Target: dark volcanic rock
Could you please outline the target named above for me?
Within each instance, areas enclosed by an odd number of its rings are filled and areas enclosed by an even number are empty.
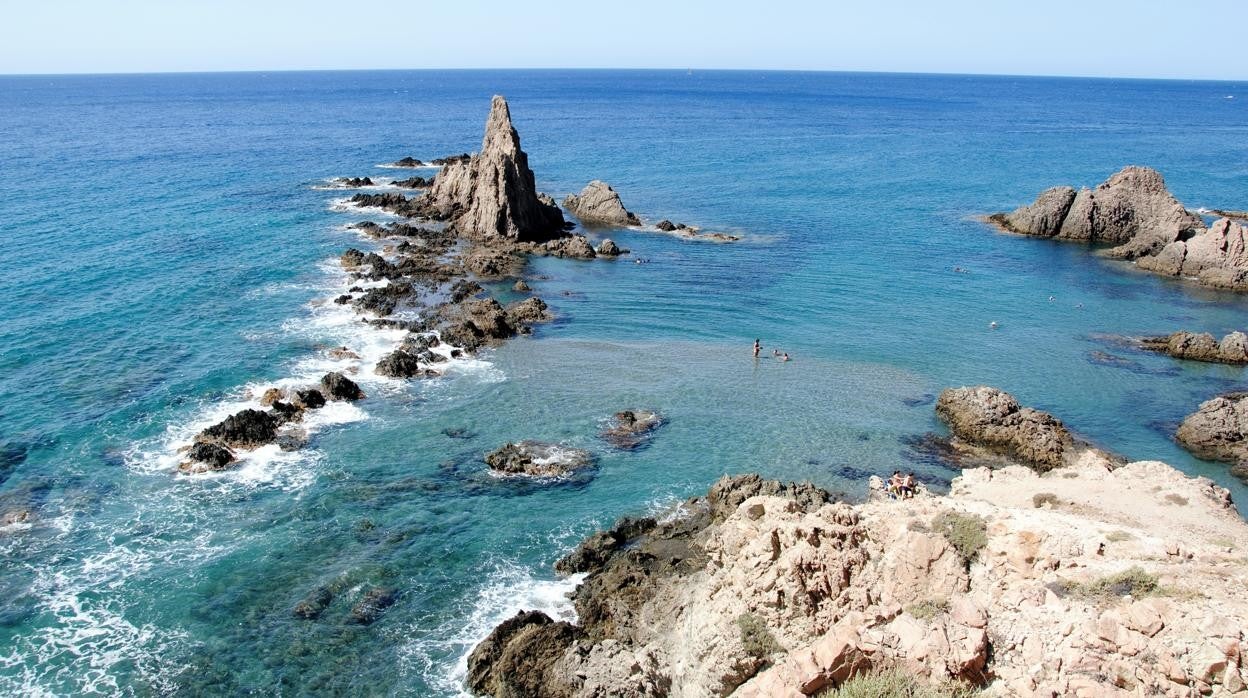
[[[390,164],[396,167],[404,167],[415,168],[424,166],[424,162],[409,156]],[[433,164],[437,164],[436,160]]]
[[[434,159],[430,164],[438,166],[444,166],[458,162],[468,162],[473,157],[467,153],[463,153],[458,155],[452,155]]]
[[[432,185],[434,179],[429,179],[422,177],[417,176],[402,180],[396,180],[391,183],[393,186],[411,189],[426,188]]]
[[[181,464],[178,468],[184,472],[200,472],[224,470],[235,462],[235,457],[230,450],[216,443],[200,441],[192,444],[187,453],[188,461]]]
[[[1074,444],[1074,439],[1061,422],[1050,414],[1021,406],[1011,395],[995,388],[979,386],[946,389],[940,394],[935,408],[938,416],[947,423],[955,436],[969,444],[1005,454],[1040,472],[1044,472],[1063,465],[1065,455]]]
[[[420,216],[422,212],[421,204],[418,199],[410,199],[398,193],[361,193],[353,195],[348,201],[357,206],[367,208],[378,208],[401,216],[410,217]]]
[[[565,208],[583,222],[593,224],[627,226],[641,224],[637,216],[625,209],[617,192],[605,182],[593,180],[577,195],[570,195],[565,198],[563,204]]]
[[[567,622],[556,622],[540,611],[522,611],[495,628],[472,652],[468,659],[468,687],[474,694],[500,697],[569,698],[573,693],[558,671],[559,660],[578,638],[577,630]]]
[[[512,124],[507,102],[500,96],[494,96],[480,153],[465,160],[449,161],[437,176],[424,201],[425,208],[438,217],[451,220],[462,236],[479,240],[544,240],[562,233],[564,221],[559,210],[539,200],[532,173],[518,135]]]
[[[615,447],[626,450],[636,449],[648,441],[653,432],[663,424],[663,419],[657,412],[649,410],[623,410],[613,415],[611,422],[602,432],[601,436]]]
[[[661,231],[666,232],[672,232],[677,230],[677,226],[667,219],[663,219],[656,224],[656,228]]]
[[[304,409],[291,403],[282,401],[275,401],[271,406],[271,413],[277,419],[279,424],[284,424],[301,420],[303,415]]]
[[[296,405],[306,409],[318,409],[326,404],[325,396],[319,390],[312,388],[296,390],[291,401]]]
[[[486,246],[474,246],[461,257],[462,263],[467,270],[485,279],[493,279],[518,275],[523,269],[525,262],[523,258],[506,249]]]
[[[349,178],[341,177],[335,179],[334,183],[340,186],[345,187],[354,188],[370,186],[375,186],[373,181],[368,177],[359,177]]]
[[[626,517],[619,520],[612,529],[595,533],[582,541],[573,552],[555,562],[555,570],[561,574],[567,575],[595,571],[601,568],[613,553],[654,528],[658,524],[654,518],[636,518]]]
[[[341,265],[345,268],[354,268],[363,264],[365,259],[364,253],[359,250],[352,248],[344,252],[341,256]]]
[[[252,449],[270,443],[276,438],[276,430],[280,420],[271,413],[253,409],[245,409],[204,430],[196,437],[196,441],[200,441],[219,444],[232,448]]]
[[[322,377],[321,382],[322,391],[327,398],[333,400],[347,400],[352,401],[364,398],[364,394],[357,384],[339,372],[331,372]]]
[[[508,443],[485,456],[484,461],[495,472],[508,475],[520,475],[536,477],[555,477],[565,475],[593,464],[592,454],[585,450],[558,445],[533,441],[522,441],[517,443]]]
[[[398,349],[381,359],[375,367],[375,372],[380,375],[397,378],[409,378],[420,374],[420,369],[416,356],[402,349]]]

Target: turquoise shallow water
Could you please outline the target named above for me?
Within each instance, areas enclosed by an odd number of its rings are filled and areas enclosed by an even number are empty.
[[[1248,494],[1220,465],[1195,461],[1169,441],[1170,426],[1209,395],[1245,385],[1242,369],[1179,363],[1106,345],[1097,335],[1245,328],[1246,300],[1144,275],[1073,246],[996,234],[974,218],[1025,202],[1052,183],[1095,184],[1126,163],[1154,165],[1189,207],[1244,208],[1248,196],[1246,84],[790,73],[585,72],[383,72],[222,75],[0,78],[0,217],[10,270],[0,281],[0,509],[30,508],[32,521],[0,531],[0,689],[7,693],[198,693],[455,695],[466,650],[496,621],[520,606],[560,610],[563,589],[549,563],[592,528],[702,492],[721,473],[756,471],[861,493],[866,475],[909,466],[936,484],[953,475],[936,464],[908,460],[903,439],[938,428],[929,397],[950,384],[991,383],[1057,415],[1098,444],[1133,458],[1159,458]],[[609,234],[650,263],[536,260],[534,287],[561,319],[427,384],[366,380],[367,401],[326,412],[306,451],[258,458],[228,476],[188,478],[173,475],[168,444],[237,406],[247,389],[325,371],[318,347],[341,344],[376,353],[394,340],[323,304],[343,281],[330,259],[361,240],[341,227],[362,217],[332,208],[341,193],[317,188],[335,175],[394,176],[375,163],[475,149],[491,93],[506,93],[541,188],[560,196],[597,177],[611,182],[644,219],[671,218],[744,235],[737,245],[698,244],[631,230]],[[600,454],[592,480],[553,486],[500,482],[485,475],[480,453],[518,437],[563,441]],[[613,453],[594,437],[604,417],[623,406],[658,407],[671,419],[647,450]],[[396,590],[397,602],[372,626],[349,623],[350,606],[374,585]],[[322,584],[340,592],[318,621],[295,619],[291,607]],[[794,355],[790,364],[748,358],[755,336]],[[1127,359],[1115,366],[1089,360],[1095,350]],[[446,428],[468,429],[471,439],[447,438]]]

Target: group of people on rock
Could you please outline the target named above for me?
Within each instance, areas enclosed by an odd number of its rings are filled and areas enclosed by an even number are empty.
[[[777,349],[773,349],[772,356],[783,362],[787,362],[792,360],[787,352],[782,352]],[[757,359],[760,355],[762,348],[761,341],[760,339],[756,339],[753,345],[753,357]]]
[[[918,484],[913,471],[905,475],[896,469],[886,484],[886,491],[892,496],[898,498],[912,498],[916,493]]]

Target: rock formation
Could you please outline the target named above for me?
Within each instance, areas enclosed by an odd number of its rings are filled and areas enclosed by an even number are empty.
[[[1248,243],[1243,225],[1223,217],[1208,229],[1200,216],[1187,210],[1167,189],[1163,177],[1151,168],[1132,166],[1122,170],[1094,189],[1075,190],[1067,186],[1051,188],[1042,193],[1035,202],[1009,213],[993,214],[988,220],[1008,231],[1027,235],[1116,245],[1104,253],[1111,257],[1135,260],[1139,268],[1161,274],[1193,279],[1205,285],[1239,291],[1248,291]]]
[[[1135,258],[1160,251],[1166,245],[1204,227],[1200,217],[1187,211],[1167,189],[1163,178],[1156,170],[1131,165],[1118,172],[1092,190],[1085,188],[1077,192],[1072,187],[1056,187],[1043,192],[1034,203],[1007,214],[998,214],[992,219],[1011,231],[1024,234],[1095,243],[1118,244],[1113,256]]]
[[[1167,354],[1175,358],[1217,363],[1240,364],[1248,363],[1248,335],[1238,331],[1227,334],[1220,342],[1211,334],[1180,331],[1166,336],[1146,337],[1140,340],[1140,346],[1147,350]]]
[[[636,215],[625,209],[617,192],[608,184],[599,180],[593,180],[578,194],[568,195],[562,203],[565,208],[584,223],[619,226],[640,225],[640,221]]]
[[[500,96],[494,96],[481,151],[468,159],[448,162],[436,177],[433,185],[423,201],[424,208],[442,218],[451,220],[461,235],[478,240],[541,241],[561,235],[564,220],[558,209],[539,201],[534,178],[516,131],[512,125],[507,102]]]
[[[1248,393],[1239,392],[1222,395],[1202,403],[1198,410],[1185,418],[1176,432],[1177,441],[1199,458],[1233,463],[1232,473],[1248,482],[1248,407]]]
[[[934,681],[954,679],[988,687],[988,695],[1189,695],[1243,691],[1248,572],[1233,541],[1248,540],[1248,525],[1234,513],[1227,491],[1202,478],[1189,478],[1160,462],[1139,462],[1117,467],[1091,449],[1060,470],[1045,475],[1024,467],[966,470],[948,496],[843,504],[816,488],[783,485],[754,476],[724,478],[704,497],[691,499],[665,519],[626,519],[609,531],[592,536],[556,566],[563,573],[587,573],[573,595],[577,622],[556,622],[541,612],[525,611],[505,622],[479,644],[469,658],[468,689],[496,696],[724,696],[781,698],[817,695],[859,673],[890,667]]]
[[[507,475],[520,475],[534,477],[559,477],[587,467],[593,464],[593,456],[586,450],[527,440],[516,443],[508,443],[485,456],[484,461],[494,472]]]
[[[321,388],[325,397],[331,400],[341,400],[352,401],[361,399],[365,397],[364,393],[356,383],[339,372],[331,372],[321,378]]]
[[[610,443],[615,447],[624,450],[634,450],[648,442],[654,431],[663,424],[663,419],[657,412],[650,410],[624,410],[614,414],[607,426],[601,432],[602,438]]]
[[[948,424],[954,436],[969,444],[1004,454],[1042,472],[1062,466],[1075,444],[1074,439],[1061,422],[1050,414],[1021,406],[1013,396],[998,389],[985,386],[946,389],[940,394],[935,407],[937,415]]]
[[[1219,219],[1208,229],[1186,238],[1173,241],[1163,247],[1157,254],[1140,258],[1136,263],[1140,268],[1170,276],[1192,278],[1207,286],[1237,291],[1248,291],[1248,232],[1243,225],[1227,219]]]

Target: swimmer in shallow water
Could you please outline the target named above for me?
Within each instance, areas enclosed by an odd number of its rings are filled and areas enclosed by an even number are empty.
[[[780,359],[782,362],[786,362],[790,361],[790,356],[786,353],[784,353]]]
[[[761,344],[759,339],[756,339],[753,345],[753,356],[758,359],[761,349]]]
[[[999,325],[996,321],[991,321],[989,325],[990,329],[997,329]]]

